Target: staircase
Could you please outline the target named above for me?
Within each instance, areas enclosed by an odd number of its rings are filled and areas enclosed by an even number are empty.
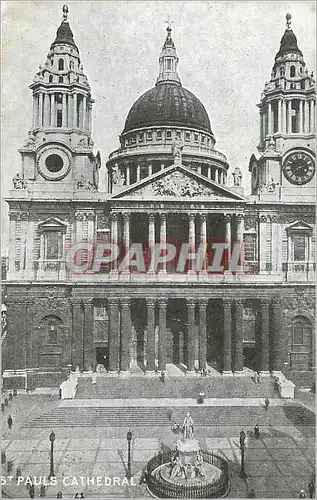
[[[36,427],[43,428],[74,427],[122,427],[129,428],[142,427],[170,427],[175,423],[182,423],[184,416],[189,411],[194,420],[196,426],[237,426],[244,427],[247,421],[257,423],[261,426],[276,425],[277,421],[279,426],[296,425],[315,425],[315,415],[309,410],[298,407],[279,406],[271,407],[266,412],[263,407],[239,406],[205,407],[190,406],[184,407],[147,407],[141,406],[139,407],[58,407],[27,422],[23,427],[32,428]],[[171,409],[173,411],[169,419]]]
[[[275,392],[273,379],[268,378],[263,378],[260,384],[255,384],[250,377],[234,377],[226,378],[221,376],[217,377],[201,377],[197,376],[193,377],[188,376],[178,377],[166,377],[164,383],[157,377],[149,377],[143,376],[136,378],[134,377],[120,378],[120,376],[111,377],[106,375],[97,377],[96,384],[91,384],[91,378],[79,378],[75,399],[125,399],[130,398],[134,399],[139,398],[197,398],[198,393],[203,390],[207,398],[255,398],[276,397],[279,395]]]

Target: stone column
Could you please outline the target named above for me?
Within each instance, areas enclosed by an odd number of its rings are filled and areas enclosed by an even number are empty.
[[[130,213],[124,213],[123,216],[124,221],[123,230],[123,244],[125,253],[129,252],[130,244]],[[125,274],[130,274],[130,270],[128,266],[123,272]]]
[[[141,167],[138,163],[137,168],[137,182],[140,181],[141,177]]]
[[[264,134],[263,129],[263,113],[264,112],[260,111],[260,141],[264,140],[263,139]]]
[[[259,270],[260,274],[262,273],[266,273],[266,266],[267,246],[266,237],[267,227],[267,223],[268,219],[266,215],[261,215],[259,218],[259,239],[260,237],[259,246]]]
[[[118,245],[118,218],[117,213],[113,212],[111,214],[111,240],[112,244],[117,245]],[[117,261],[116,259],[112,261],[112,265],[111,267],[113,272],[117,272],[117,268],[118,266]]]
[[[38,124],[40,128],[43,126],[43,92],[39,92],[39,122]]]
[[[188,371],[194,371],[195,357],[195,337],[196,333],[195,318],[195,301],[192,299],[187,299],[188,320],[187,343],[187,367]]]
[[[163,162],[161,165],[161,170],[164,170],[165,166],[165,165]]]
[[[272,131],[272,107],[271,102],[268,102],[268,111],[267,109],[268,117],[268,135],[271,136],[273,132]]]
[[[123,299],[120,299],[122,316],[121,317],[121,367],[120,365],[121,371],[128,371],[130,366],[130,358],[131,336],[131,315],[130,300],[126,298]]]
[[[288,134],[292,133],[292,101],[290,100],[288,101],[287,102],[288,106],[287,107],[287,132]]]
[[[119,366],[119,313],[118,300],[115,298],[108,298],[109,312],[109,371],[114,372],[118,370]]]
[[[64,92],[62,95],[62,127],[65,128],[67,127],[67,106],[66,95]]]
[[[92,104],[90,101],[88,104],[88,131],[90,135],[92,132]]]
[[[189,252],[195,252],[195,219],[196,215],[191,213],[189,216]],[[190,274],[196,274],[195,268],[196,266],[196,261],[194,260],[189,261],[188,272]]]
[[[46,92],[44,92],[43,97],[43,123],[44,127],[48,127],[50,122],[50,98],[48,93]]]
[[[241,372],[243,369],[243,308],[242,301],[238,299],[234,301],[235,311],[235,327],[234,350],[234,372]]]
[[[312,132],[314,131],[314,103],[313,99],[309,101],[310,113],[309,127],[309,131]]]
[[[148,176],[151,176],[152,174],[152,165],[151,163],[148,167]]]
[[[73,369],[79,368],[81,372],[83,369],[83,349],[84,345],[83,340],[83,304],[81,299],[72,299],[72,362],[71,360]]]
[[[155,303],[155,299],[151,298],[146,298],[147,308],[147,371],[155,371]]]
[[[205,246],[206,248],[207,244],[207,231],[206,214],[201,214],[200,217],[200,244]],[[205,254],[203,261],[201,265],[201,269],[200,273],[205,274],[207,273],[206,269],[207,265],[207,255]]]
[[[167,216],[165,213],[161,213],[160,216],[160,244],[165,243],[166,243],[166,220]],[[164,257],[162,264],[161,265],[160,273],[166,274],[166,261]]]
[[[207,311],[208,299],[199,299],[198,303],[199,323],[199,370],[206,368],[207,346],[207,335],[206,331],[207,319]]]
[[[37,105],[36,100],[36,95],[33,95],[33,103],[32,120],[32,127],[33,129],[36,128],[37,123],[36,122]]]
[[[237,243],[239,243],[240,247],[240,264],[238,264],[238,268],[237,271],[239,272],[243,271],[244,261],[244,239],[243,241],[244,235],[244,214],[238,214],[236,220],[237,218]]]
[[[303,131],[303,117],[304,105],[304,101],[301,99],[299,102],[299,108],[298,125],[298,129],[299,133],[302,133]]]
[[[149,253],[149,257],[151,260],[155,241],[155,214],[153,214],[149,213],[148,218],[148,241]],[[149,264],[149,272],[154,272],[154,268],[150,268],[150,262]]]
[[[86,121],[87,103],[87,97],[85,96],[83,96],[83,100],[82,107],[83,105],[82,120],[82,128],[85,132],[87,130]]]
[[[73,95],[73,128],[77,128],[77,92],[74,92]]]
[[[68,97],[67,104],[67,126],[68,128],[72,128],[72,99],[70,94],[68,94],[67,99]]]
[[[231,339],[232,335],[231,330],[232,329],[231,310],[232,304],[231,299],[223,299],[223,310],[224,332],[223,357],[223,375],[232,375],[231,358],[232,357],[231,350]]]
[[[197,173],[201,175],[202,171],[201,173],[202,170],[202,168],[201,164],[198,164],[197,169]]]
[[[304,102],[304,131],[307,135],[309,132],[309,103],[306,99]]]
[[[51,127],[55,127],[55,93],[52,93],[51,96],[51,103],[50,112],[51,110],[50,125]]]
[[[94,365],[96,360],[95,357],[95,350],[93,344],[93,338],[94,316],[94,310],[93,301],[85,299],[84,302],[84,370],[86,371],[91,369]]]
[[[166,339],[167,335],[166,326],[167,299],[163,298],[159,298],[157,303],[158,305],[159,329],[158,353],[158,370],[165,370],[166,366]]]
[[[130,166],[131,165],[127,164],[126,169],[126,182],[127,186],[129,186],[131,182]]]
[[[226,242],[228,246],[227,253],[227,269],[229,269],[230,262],[231,258],[231,214],[225,214],[225,242]]]
[[[284,366],[284,355],[286,350],[286,357],[288,347],[287,343],[283,337],[282,304],[281,300],[278,298],[274,298],[272,302],[272,314],[273,332],[272,339],[273,343],[272,348],[272,367],[274,375],[280,374],[283,370]]]
[[[281,122],[281,132],[284,133],[286,132],[286,102],[287,101],[283,100],[281,102],[281,115],[282,113]]]
[[[265,299],[261,299],[261,371],[260,373],[265,376],[269,375],[269,300]]]
[[[281,106],[282,100],[280,99],[278,99],[278,125],[277,132],[281,133],[282,129],[282,110]]]

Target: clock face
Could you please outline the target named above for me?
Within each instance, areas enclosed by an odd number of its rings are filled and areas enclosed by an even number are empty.
[[[300,185],[306,184],[314,177],[315,171],[315,164],[313,159],[307,154],[303,152],[294,152],[285,159],[283,166],[283,171],[284,175],[289,182],[293,184]]]
[[[61,179],[65,177],[69,171],[71,164],[71,158],[69,153],[66,149],[61,146],[51,144],[44,147],[38,154],[38,169],[41,176],[48,180],[52,181],[56,181]]]

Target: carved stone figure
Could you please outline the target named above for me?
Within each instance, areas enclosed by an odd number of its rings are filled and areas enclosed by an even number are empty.
[[[28,146],[33,145],[35,144],[35,140],[33,132],[30,130],[28,133],[28,137],[26,141],[24,146]]]
[[[278,185],[279,184],[275,182],[273,178],[270,178],[272,179],[268,182],[267,186],[267,190],[269,193],[273,193],[275,192]]]
[[[242,184],[242,174],[241,169],[237,166],[236,165],[235,169],[232,174],[233,178],[234,186],[236,187],[240,187]]]
[[[196,475],[197,476],[205,477],[205,472],[203,464],[203,458],[200,452],[199,454],[198,452],[197,457],[195,469]]]
[[[26,189],[27,185],[27,184],[25,180],[21,175],[20,173],[17,173],[15,177],[12,179],[13,183],[14,189]]]
[[[184,433],[183,435],[184,439],[193,439],[193,425],[194,423],[189,411],[184,419],[183,424]]]
[[[116,165],[113,169],[112,179],[113,181],[113,185],[117,187],[122,187],[124,184],[124,177],[119,170],[119,167],[117,166]]]
[[[182,152],[184,145],[183,141],[178,137],[176,137],[173,144],[172,145],[172,152],[174,159],[175,163],[181,163],[182,153]]]

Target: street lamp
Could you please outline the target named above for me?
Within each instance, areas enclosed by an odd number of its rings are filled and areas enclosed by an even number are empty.
[[[128,470],[127,471],[126,476],[129,480],[132,476],[131,471],[131,443],[133,435],[130,429],[127,433],[128,451],[128,459],[127,466]]]
[[[240,445],[241,455],[241,463],[240,476],[243,480],[244,479],[248,476],[247,475],[245,471],[244,455],[245,447],[244,443]]]
[[[49,478],[54,477],[55,477],[54,468],[54,458],[53,454],[54,452],[54,448],[55,434],[53,430],[52,431],[49,436],[50,444],[51,442],[50,457],[50,471]]]

